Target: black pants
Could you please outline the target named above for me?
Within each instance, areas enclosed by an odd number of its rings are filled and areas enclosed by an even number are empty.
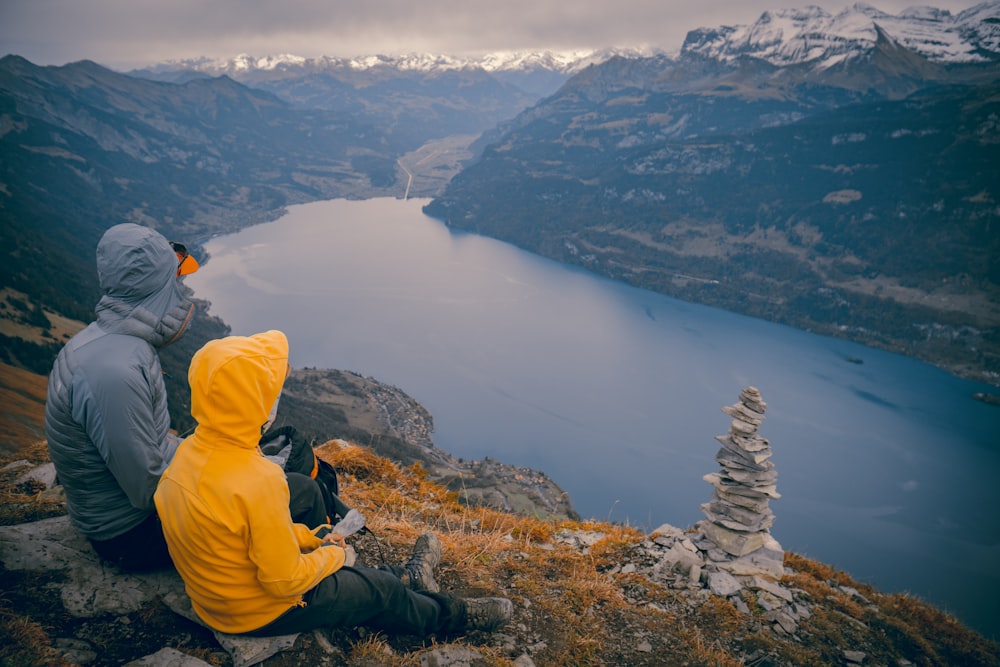
[[[90,539],[90,543],[101,559],[124,570],[132,572],[143,572],[174,567],[168,552],[158,515],[154,511],[144,521],[128,531],[108,540],[100,540]]]
[[[158,515],[154,511],[141,523],[122,534],[108,540],[90,540],[91,545],[102,559],[126,571],[141,572],[172,568],[173,564],[170,558]],[[293,521],[314,528],[328,522],[322,493],[315,481],[306,475],[295,473],[286,473],[290,496],[289,509]]]
[[[319,628],[345,628],[363,625],[369,628],[389,633],[423,636],[461,632],[466,618],[464,603],[456,598],[435,593],[417,593],[408,589],[398,576],[400,568],[383,567],[378,569],[358,566],[342,568],[326,578],[304,596],[305,606],[295,606],[265,626],[245,634],[256,636],[284,635],[310,631]]]

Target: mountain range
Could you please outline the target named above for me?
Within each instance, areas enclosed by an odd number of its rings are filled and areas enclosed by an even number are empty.
[[[124,74],[87,61],[42,68],[12,54],[0,60],[0,241],[12,252],[0,270],[0,357],[43,373],[71,327],[59,323],[89,321],[98,291],[91,261],[101,231],[121,220],[140,222],[196,245],[199,239],[279,216],[286,205],[334,197],[434,196],[426,211],[453,226],[495,236],[550,257],[657,291],[911,354],[967,375],[996,381],[1000,374],[1000,308],[998,268],[1000,1],[994,0],[956,14],[924,7],[893,16],[859,3],[834,15],[816,7],[766,12],[752,25],[695,29],[676,52],[619,50],[579,53],[498,53],[476,59],[423,55],[304,59],[291,56],[174,62]]]
[[[610,60],[580,72],[554,93],[483,139],[483,156],[460,172],[424,211],[454,227],[496,237],[543,255],[658,292],[912,355],[966,375],[994,382],[1000,379],[1000,197],[1000,3],[991,1],[955,15],[923,8],[893,18],[863,4],[832,16],[817,8],[766,13],[752,26],[691,32],[678,56]]]

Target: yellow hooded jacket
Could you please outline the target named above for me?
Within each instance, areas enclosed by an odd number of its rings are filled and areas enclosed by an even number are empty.
[[[289,511],[289,492],[283,469],[263,456],[258,446],[261,429],[279,395],[288,370],[288,344],[285,335],[276,330],[245,337],[233,336],[209,342],[193,356],[189,372],[192,413],[198,424],[193,434],[183,441],[159,483],[154,498],[171,556],[199,617],[212,628],[232,634],[259,629],[302,601],[302,595],[345,564],[345,550],[333,545],[325,546],[305,525],[292,523]]]

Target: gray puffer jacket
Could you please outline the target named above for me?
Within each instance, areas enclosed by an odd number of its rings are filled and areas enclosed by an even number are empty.
[[[160,477],[173,456],[179,439],[170,434],[166,392],[157,350],[179,338],[193,311],[193,304],[181,294],[176,274],[179,261],[166,239],[154,230],[132,224],[122,224],[108,229],[97,247],[97,270],[103,295],[96,308],[97,320],[73,337],[59,353],[49,377],[45,422],[49,452],[66,493],[68,514],[73,525],[88,538],[105,541],[132,529],[154,512],[153,495]]]

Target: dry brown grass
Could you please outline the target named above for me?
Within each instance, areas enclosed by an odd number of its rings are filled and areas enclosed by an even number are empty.
[[[979,665],[1000,667],[1000,648],[924,602],[906,595],[883,595],[832,567],[795,554],[787,554],[784,584],[797,592],[797,602],[812,606],[811,617],[801,620],[795,638],[775,633],[752,592],[743,594],[751,613],[741,614],[725,599],[673,589],[635,572],[623,575],[616,567],[629,561],[646,534],[627,526],[522,517],[460,502],[460,495],[429,481],[422,466],[403,467],[360,446],[332,442],[316,448],[319,455],[338,469],[344,501],[364,512],[377,539],[366,535],[353,537],[363,563],[384,557],[387,562],[404,562],[416,537],[427,530],[439,535],[445,552],[437,576],[444,590],[463,596],[499,595],[511,598],[515,606],[515,621],[503,631],[520,651],[530,646],[535,665],[719,666],[843,664],[843,650],[864,650],[867,664],[897,664],[903,658],[917,665]],[[0,595],[0,665],[60,664],[49,647],[50,631],[29,614],[5,604]],[[425,653],[441,646],[414,638],[342,633],[338,645],[350,667],[416,667]],[[14,485],[15,472],[0,474],[0,512],[5,520],[42,514],[52,509],[32,485]],[[513,658],[493,636],[473,633],[454,642],[476,648],[487,667],[513,667]],[[268,662],[278,667],[313,661],[316,645],[306,642],[304,648],[284,652]],[[215,664],[220,654],[210,639],[204,644],[193,643],[184,650]],[[587,550],[561,542],[562,531],[592,535],[596,540]],[[44,443],[36,442],[19,456],[38,464],[48,460]],[[88,639],[102,651],[100,634]],[[845,587],[856,589],[867,601],[854,597]],[[12,595],[21,587],[15,583],[5,589]],[[162,645],[172,645],[173,638],[165,635]],[[141,611],[135,619],[145,625]]]
[[[43,519],[65,514],[65,505],[58,495],[44,493],[45,489],[41,483],[31,480],[23,482],[17,481],[30,467],[16,467],[4,470],[3,468],[14,460],[25,460],[36,466],[45,463],[49,460],[46,444],[43,440],[33,442],[16,453],[0,458],[0,525],[10,525]]]
[[[416,655],[411,653],[399,654],[387,643],[381,634],[373,634],[361,640],[352,643],[351,649],[348,655],[348,667],[419,667],[420,662]]]
[[[440,536],[445,551],[438,578],[446,590],[465,595],[504,595],[515,602],[515,623],[523,627],[524,642],[545,644],[531,656],[538,665],[674,664],[734,666],[748,664],[841,664],[844,650],[864,650],[875,663],[894,664],[905,658],[918,665],[971,664],[1000,665],[994,645],[932,608],[907,596],[885,596],[828,565],[789,553],[785,562],[792,572],[782,582],[799,591],[800,600],[816,607],[811,617],[801,621],[797,639],[775,633],[752,594],[744,597],[752,612],[744,615],[723,599],[712,595],[699,601],[636,574],[608,575],[647,536],[631,527],[597,522],[558,521],[527,518],[461,503],[458,495],[430,482],[421,466],[401,467],[360,447],[329,442],[316,451],[340,471],[344,499],[367,514],[369,525],[399,558],[419,534],[430,529]],[[412,656],[388,655],[376,639],[355,648],[360,660],[381,660],[388,665],[410,665]],[[560,543],[560,531],[601,533],[602,537],[587,550]],[[651,643],[641,652],[634,649],[641,636]],[[510,664],[507,657],[497,654],[491,659],[498,665]],[[870,602],[857,598],[843,587],[854,588]]]
[[[0,598],[0,664],[7,666],[49,666],[56,667],[69,666],[73,664],[63,658],[51,648],[51,639],[46,629],[40,624],[10,608],[5,599]]]
[[[47,378],[0,362],[0,424],[0,457],[8,461],[18,456],[20,452],[45,438],[43,421],[47,387]]]
[[[983,641],[981,637],[964,626],[953,617],[907,594],[878,594],[877,602],[885,617],[880,624],[887,636],[892,636],[897,644],[909,645],[919,650],[922,654],[934,659],[934,664],[950,664],[991,665],[1000,664],[1000,653],[995,643]],[[933,642],[926,633],[929,628],[934,628]]]

